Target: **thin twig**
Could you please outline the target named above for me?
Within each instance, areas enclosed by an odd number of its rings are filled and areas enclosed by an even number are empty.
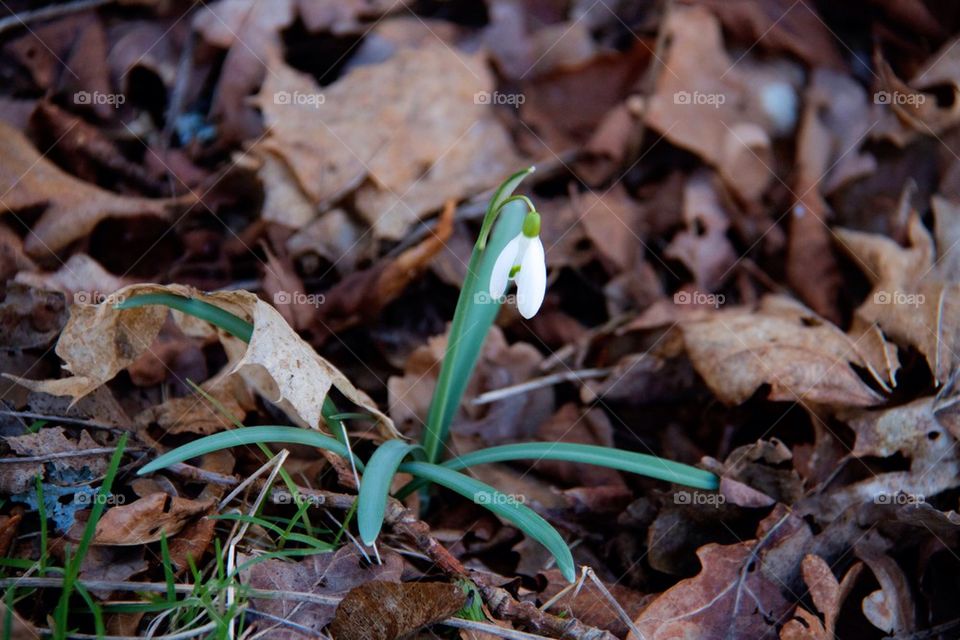
[[[34,10],[15,13],[0,20],[0,33],[15,27],[24,26],[29,22],[49,19],[80,12],[108,4],[115,0],[76,0],[75,2],[63,4],[54,3]]]
[[[217,629],[217,622],[211,622],[204,625],[190,630],[164,635],[160,635],[152,636],[152,640],[185,640],[206,634]],[[125,636],[101,635],[74,633],[67,633],[65,637],[77,640],[141,640],[141,636]],[[46,629],[38,629],[39,633],[46,636],[51,636],[55,635],[53,630]]]
[[[26,411],[20,411],[9,409],[0,409],[0,415],[37,420],[41,420],[84,426],[90,428],[115,431],[124,429],[120,426],[107,424],[87,419],[53,415]]]
[[[547,637],[545,636],[504,628],[491,623],[467,620],[458,618],[450,618],[439,623],[446,626],[480,632],[500,637],[509,640],[542,640]]]
[[[531,391],[563,382],[568,382],[605,377],[612,372],[612,368],[595,368],[576,371],[569,371],[557,373],[537,378],[518,384],[486,392],[473,399],[471,404],[476,405],[486,404]]]
[[[116,447],[103,447],[101,448],[93,448],[81,450],[52,453],[43,455],[20,457],[9,457],[0,459],[0,464],[8,464],[38,462],[45,462],[50,460],[97,455],[110,454],[116,452]],[[145,449],[141,447],[130,447],[124,450],[127,452],[144,451]]]

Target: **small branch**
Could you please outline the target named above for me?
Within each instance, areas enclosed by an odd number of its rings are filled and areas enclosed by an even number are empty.
[[[54,3],[38,9],[12,14],[0,20],[0,33],[15,27],[24,26],[29,22],[45,20],[83,11],[108,4],[115,0],[78,0],[72,3],[62,4]]]
[[[493,614],[499,618],[511,620],[554,638],[577,640],[616,640],[615,636],[606,631],[585,624],[574,618],[563,618],[543,612],[531,603],[517,601],[505,589],[488,584],[483,578],[474,576],[474,581],[478,586],[485,601]]]
[[[613,370],[609,368],[595,368],[576,371],[569,371],[553,374],[530,380],[526,382],[483,393],[472,400],[471,405],[483,405],[548,386],[563,382],[570,382],[603,377],[609,375]]]
[[[52,453],[38,456],[0,458],[0,464],[14,464],[19,463],[42,462],[59,459],[97,455],[111,454],[116,451],[116,447],[103,447],[101,448],[93,448],[81,450]],[[143,451],[144,449],[140,447],[129,447],[124,452],[130,452]]]
[[[42,420],[82,426],[95,429],[110,430],[115,431],[124,429],[122,427],[80,418],[53,415],[7,409],[0,409],[0,415],[37,420]]]

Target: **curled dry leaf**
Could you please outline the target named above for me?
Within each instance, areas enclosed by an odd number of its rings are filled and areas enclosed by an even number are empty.
[[[239,291],[204,294],[185,285],[130,285],[116,292],[115,299],[124,299],[141,294],[162,292],[201,299],[252,321],[254,329],[249,345],[221,332],[217,333],[233,365],[231,372],[239,374],[261,395],[284,408],[291,417],[312,428],[320,428],[322,404],[330,388],[334,387],[350,400],[377,418],[379,431],[386,437],[398,437],[392,422],[365,393],[354,387],[344,374],[314,351],[284,320],[278,311],[249,292]],[[56,351],[73,376],[37,382],[16,377],[17,382],[33,390],[59,395],[68,395],[77,400],[108,381],[135,361],[153,342],[170,312],[166,307],[155,305],[123,310],[115,309],[112,303],[97,305],[74,304],[70,319],[59,340]],[[187,335],[211,335],[210,325],[174,310],[173,317]]]
[[[155,424],[164,434],[193,433],[200,435],[207,435],[231,428],[235,419],[242,422],[246,413],[256,408],[256,404],[240,376],[230,375],[225,372],[199,385],[203,390],[219,403],[219,407],[214,407],[204,398],[198,395],[170,399],[160,404],[147,408],[135,417],[135,422],[141,430]],[[224,415],[224,409],[228,415]]]
[[[954,406],[937,411],[933,398],[924,398],[908,404],[880,411],[851,412],[846,418],[857,436],[854,455],[886,457],[899,453],[910,459],[910,471],[892,471],[873,475],[868,479],[823,494],[817,501],[823,518],[833,518],[850,508],[867,502],[876,504],[895,500],[897,496],[905,496],[911,501],[922,501],[960,485],[960,461],[956,453],[956,439],[952,434],[960,432],[960,416]]]
[[[687,228],[676,234],[664,252],[667,256],[681,261],[693,275],[698,289],[702,292],[712,291],[719,287],[729,275],[737,260],[737,255],[727,235],[730,224],[727,214],[722,206],[718,195],[707,172],[702,172],[691,177],[684,188],[683,201],[683,217]]]
[[[154,493],[127,505],[116,506],[107,510],[97,524],[93,544],[125,546],[146,544],[159,541],[164,534],[167,538],[172,537],[187,525],[189,521],[206,512],[216,503],[211,500],[196,501],[161,493]]]
[[[387,549],[380,550],[383,564],[369,564],[357,551],[355,547],[347,545],[334,552],[313,555],[299,562],[271,559],[255,563],[247,570],[241,571],[241,580],[252,588],[266,590],[281,594],[285,592],[305,592],[321,595],[335,596],[345,594],[352,589],[372,580],[399,583],[404,564],[402,557],[397,553]],[[310,629],[318,635],[334,618],[336,609],[335,604],[306,603],[280,598],[252,599],[256,609]],[[270,637],[282,640],[301,640],[304,636],[296,631],[282,627],[273,631]],[[242,558],[240,564],[244,564],[247,560]]]
[[[493,111],[474,95],[493,90],[492,79],[479,56],[463,56],[442,45],[431,43],[418,48],[401,50],[384,63],[361,67],[322,90],[312,78],[278,62],[273,64],[257,99],[271,134],[257,146],[285,162],[309,202],[321,209],[358,187],[356,209],[372,225],[375,236],[398,240],[422,214],[440,207],[444,202],[494,186],[521,163]],[[314,96],[309,104],[274,99],[278,96]]]
[[[75,441],[66,437],[64,429],[60,427],[46,427],[37,432],[4,439],[17,456],[32,457],[40,457],[60,453],[70,453],[100,447],[86,431],[81,432],[79,439]],[[0,478],[0,492],[13,494],[34,490],[35,475],[45,476],[46,467],[43,462],[31,462],[4,464]],[[58,469],[80,472],[85,468],[95,477],[106,471],[106,458],[100,455],[59,458],[51,462]]]
[[[394,258],[387,257],[378,261],[369,268],[349,274],[327,292],[323,309],[323,328],[330,332],[339,331],[358,322],[369,321],[377,317],[382,309],[399,297],[410,283],[419,278],[452,235],[455,209],[455,203],[451,199],[445,206],[435,230],[424,238],[420,243],[404,251]]]
[[[87,254],[79,253],[71,256],[57,271],[50,273],[37,273],[22,271],[16,274],[15,280],[40,288],[63,292],[69,302],[78,301],[93,301],[95,296],[105,296],[130,283],[130,281],[113,275]]]
[[[661,27],[670,43],[656,85],[645,112],[645,122],[676,145],[694,152],[719,171],[723,179],[739,196],[748,201],[756,200],[766,188],[773,174],[769,168],[772,164],[770,131],[772,124],[763,124],[771,118],[753,104],[748,88],[753,87],[762,94],[767,83],[750,75],[754,70],[742,62],[731,59],[724,47],[720,24],[716,17],[703,7],[674,7]],[[788,94],[795,91],[792,84],[779,80],[775,91]],[[794,117],[787,103],[785,121]]]
[[[796,157],[797,170],[793,192],[799,195],[792,209],[786,267],[789,283],[806,303],[819,313],[833,320],[838,320],[837,297],[842,280],[833,252],[831,232],[827,224],[831,211],[824,197],[828,191],[830,182],[846,181],[872,171],[876,163],[871,155],[856,152],[869,129],[868,105],[865,92],[857,83],[845,76],[825,70],[817,70],[805,94],[805,105],[798,134]]]
[[[927,63],[915,72],[908,83],[898,78],[888,62],[877,55],[877,67],[881,86],[879,91],[887,94],[885,101],[899,118],[920,135],[939,136],[960,122],[960,106],[956,99],[940,100],[938,94],[956,96],[960,90],[960,51],[956,51],[960,39],[954,38],[943,43],[939,50],[930,56]],[[899,94],[902,99],[890,100],[890,94]]]
[[[809,554],[804,557],[801,565],[803,577],[817,611],[822,614],[823,619],[801,607],[797,608],[794,620],[790,620],[781,631],[780,640],[832,640],[840,608],[852,589],[863,567],[859,562],[849,569],[841,582],[837,581],[830,567],[824,559],[817,555]]]
[[[50,290],[10,282],[6,287],[5,296],[0,305],[0,342],[6,349],[25,349],[49,346],[65,323],[68,315],[65,302],[62,296]]]
[[[813,5],[786,0],[729,2],[722,0],[685,0],[690,3],[706,6],[719,17],[725,28],[732,32],[738,40],[772,51],[787,51],[801,58],[811,67],[823,67],[842,68],[844,64],[834,36]]]
[[[0,166],[0,192],[4,193],[0,211],[14,212],[33,207],[47,207],[25,240],[25,248],[28,254],[35,257],[59,251],[75,241],[88,235],[101,220],[114,217],[154,216],[164,218],[169,217],[169,208],[178,201],[169,199],[151,199],[118,195],[82,181],[66,173],[41,155],[31,143],[20,131],[0,122],[0,154],[5,160]]]
[[[463,589],[455,585],[443,583],[397,583],[374,580],[353,588],[338,605],[335,616],[330,626],[333,636],[339,640],[393,640],[408,636],[419,629],[450,617],[466,604],[466,596]]]
[[[769,399],[776,401],[804,401],[832,406],[865,407],[879,403],[882,397],[861,380],[854,366],[872,370],[870,362],[863,355],[856,342],[833,325],[817,316],[797,303],[785,298],[768,295],[756,312],[738,310],[716,313],[705,319],[681,323],[685,344],[695,368],[715,394],[727,404],[739,404],[751,397],[762,385],[770,385]]]
[[[916,629],[916,605],[913,599],[909,580],[895,560],[886,553],[888,544],[873,532],[869,532],[861,541],[854,546],[855,553],[870,568],[881,588],[866,596],[862,602],[863,613],[874,626],[888,634],[904,635],[909,634]]]
[[[925,357],[937,383],[942,384],[951,378],[960,363],[960,286],[957,282],[956,262],[949,254],[957,248],[951,245],[935,247],[933,239],[917,215],[912,214],[907,229],[909,246],[903,247],[886,236],[841,229],[836,231],[841,245],[853,258],[874,286],[855,314],[860,326],[878,325],[888,337],[898,344],[913,346]],[[938,200],[934,209],[939,238],[951,238],[947,229],[955,229],[958,222],[957,208],[942,200]]]
[[[751,561],[752,549],[756,541],[730,545],[708,544],[696,551],[703,569],[697,576],[681,581],[655,599],[634,622],[641,635],[629,634],[628,640],[671,640],[677,638],[717,638],[730,637],[759,639],[776,637],[775,627],[763,619],[777,620],[790,606],[780,593],[779,586],[762,575],[760,571],[747,572],[745,580],[741,580],[743,567]],[[739,602],[741,609],[735,608]]]

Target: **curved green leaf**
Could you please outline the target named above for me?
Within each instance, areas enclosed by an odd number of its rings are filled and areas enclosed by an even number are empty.
[[[377,448],[369,460],[361,481],[358,496],[357,522],[361,539],[366,545],[373,545],[382,527],[388,496],[393,478],[402,460],[420,446],[397,440],[389,440]]]
[[[448,488],[486,508],[498,516],[512,523],[527,535],[547,548],[555,558],[559,569],[568,581],[574,582],[576,575],[575,567],[572,555],[566,543],[557,531],[539,515],[513,498],[496,490],[492,487],[473,478],[440,465],[423,462],[409,462],[401,464],[399,470]]]
[[[480,464],[524,459],[565,461],[606,467],[706,490],[717,490],[720,481],[715,474],[692,466],[641,453],[594,445],[550,442],[535,442],[498,446],[480,450],[446,461],[443,466],[457,470]]]
[[[288,426],[255,426],[223,432],[204,437],[186,444],[160,456],[139,470],[137,475],[144,475],[190,459],[216,451],[237,446],[262,443],[302,444],[328,450],[346,458],[350,455],[347,448],[340,442],[317,431]],[[358,468],[363,468],[358,459],[357,464]]]
[[[130,309],[150,305],[163,305],[204,320],[221,328],[229,333],[246,342],[250,341],[253,331],[253,324],[239,317],[234,314],[212,304],[198,299],[167,293],[153,293],[134,296],[115,305],[116,309]]]
[[[498,446],[480,450],[446,461],[443,467],[458,470],[481,464],[522,460],[556,460],[607,467],[705,490],[717,490],[720,479],[713,473],[687,465],[650,455],[601,446],[571,443],[535,442]],[[396,494],[401,500],[424,484],[418,481],[406,485]]]
[[[503,207],[507,200],[512,196],[513,192],[526,177],[535,171],[535,166],[530,166],[513,174],[499,186],[492,196],[485,213],[481,228],[476,245],[477,248],[482,251],[486,248],[486,243],[492,227],[496,219],[496,214],[501,207]]]

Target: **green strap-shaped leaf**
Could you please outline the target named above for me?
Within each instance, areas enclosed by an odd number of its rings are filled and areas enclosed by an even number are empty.
[[[559,569],[568,581],[573,582],[577,576],[572,555],[564,540],[556,530],[540,516],[529,508],[519,503],[517,498],[501,493],[492,487],[473,478],[440,465],[423,462],[408,462],[402,464],[399,470],[448,488],[480,505],[513,524],[527,535],[547,548],[555,558]]]
[[[357,521],[360,535],[363,542],[368,545],[373,545],[382,527],[388,496],[393,478],[403,459],[420,446],[394,439],[386,442],[377,448],[369,460],[361,481],[358,497]]]
[[[139,475],[150,473],[187,460],[213,452],[233,447],[261,443],[273,443],[302,444],[328,450],[343,457],[348,457],[348,450],[342,443],[317,431],[285,426],[255,426],[223,432],[204,437],[181,446],[157,458],[137,471]],[[356,463],[359,469],[364,469],[358,459]]]
[[[134,296],[116,304],[115,308],[120,310],[136,308],[151,305],[163,305],[204,320],[224,330],[245,342],[250,342],[253,332],[253,324],[232,313],[205,301],[169,293],[154,293]]]
[[[695,467],[650,455],[607,447],[574,443],[534,442],[497,446],[472,452],[445,462],[443,466],[457,470],[480,464],[527,459],[565,461],[607,467],[705,490],[718,489],[719,481],[715,474]]]
[[[574,443],[534,442],[498,446],[480,450],[446,461],[442,466],[455,470],[459,470],[481,464],[525,460],[556,460],[607,467],[705,490],[717,490],[720,479],[713,473],[684,464],[675,462],[655,456],[606,447]],[[413,481],[397,492],[397,497],[401,499],[423,486],[423,481]]]
[[[475,246],[467,270],[450,329],[446,351],[430,407],[423,442],[427,460],[437,461],[447,437],[448,430],[462,397],[485,339],[500,307],[500,303],[489,296],[489,281],[496,258],[507,243],[520,232],[527,209],[523,202],[511,202],[504,206],[485,249]]]

